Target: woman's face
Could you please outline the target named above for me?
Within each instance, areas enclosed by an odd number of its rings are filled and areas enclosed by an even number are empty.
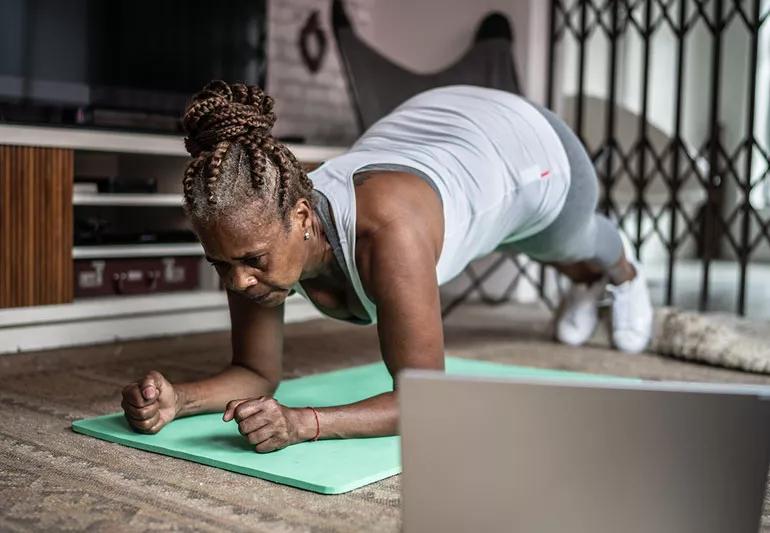
[[[256,223],[253,219],[260,216],[229,217],[206,225],[194,224],[206,254],[206,258],[216,269],[228,290],[241,294],[266,307],[273,307],[282,304],[293,285],[300,279],[307,256],[307,247],[304,238],[303,217],[292,212],[292,223],[288,232],[284,223],[278,217]],[[246,208],[245,213],[255,212]]]

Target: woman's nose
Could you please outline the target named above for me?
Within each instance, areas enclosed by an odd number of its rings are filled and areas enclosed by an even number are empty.
[[[232,279],[232,283],[233,289],[240,291],[244,291],[253,286],[257,285],[258,281],[254,275],[246,269],[235,268],[233,272]]]

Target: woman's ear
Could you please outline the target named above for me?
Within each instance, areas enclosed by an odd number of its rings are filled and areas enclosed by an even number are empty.
[[[306,198],[299,198],[295,204],[292,214],[295,223],[303,233],[306,231],[311,231],[312,227],[312,207]]]

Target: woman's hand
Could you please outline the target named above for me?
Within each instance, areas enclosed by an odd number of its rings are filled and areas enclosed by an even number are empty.
[[[123,399],[121,404],[128,422],[137,432],[152,434],[157,433],[161,428],[174,419],[178,411],[178,398],[173,386],[158,371],[151,371],[142,379],[125,387],[122,392]]]
[[[262,396],[254,399],[244,399],[234,400],[229,402],[224,413],[223,420],[227,422],[234,419],[238,424],[239,431],[260,453],[271,452],[308,439],[303,436],[303,421],[302,410],[289,408],[282,405],[272,397]]]

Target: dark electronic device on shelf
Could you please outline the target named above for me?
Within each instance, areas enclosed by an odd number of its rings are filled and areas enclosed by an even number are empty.
[[[266,75],[267,0],[230,0],[220,8],[205,0],[3,0],[0,5],[0,122],[51,124],[171,132],[181,132],[179,119],[191,95],[213,79],[237,80],[264,87]]]
[[[97,182],[98,190],[99,193],[123,193],[146,194],[157,193],[157,180],[153,178],[111,177]]]
[[[143,194],[152,194],[158,191],[157,179],[152,177],[108,176],[99,177],[85,176],[75,176],[74,180],[76,184],[95,184],[97,193],[120,193]]]
[[[160,227],[154,228],[146,227],[139,230],[133,229],[122,229],[107,217],[94,214],[76,214],[74,224],[74,246],[101,245],[117,245],[163,243],[188,243],[197,241],[195,234],[189,229],[180,228]]]

